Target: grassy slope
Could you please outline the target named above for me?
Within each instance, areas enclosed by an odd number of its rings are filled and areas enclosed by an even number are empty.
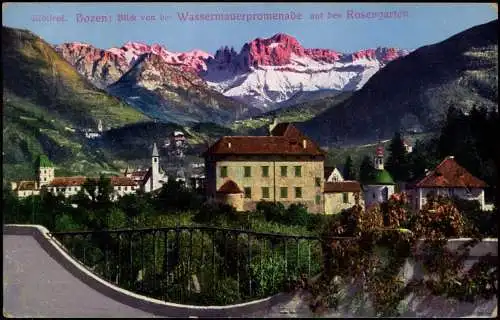
[[[99,150],[94,150],[87,144],[87,140],[80,135],[71,131],[70,128],[95,127],[98,119],[102,119],[106,126],[118,126],[146,119],[146,117],[127,105],[97,89],[84,79],[45,42],[30,32],[3,27],[2,32],[3,74],[4,85],[3,90],[3,179],[8,180],[33,177],[32,163],[41,152],[46,153],[56,164],[56,175],[71,174],[96,174],[102,170],[113,171],[117,169],[108,165],[109,160],[102,155]]]
[[[229,127],[233,130],[246,134],[252,131],[266,126],[271,122],[273,117],[276,117],[279,122],[303,122],[311,119],[325,110],[334,107],[348,98],[353,94],[350,92],[344,92],[336,95],[301,103],[295,105],[274,110],[253,118],[237,121],[236,121]]]

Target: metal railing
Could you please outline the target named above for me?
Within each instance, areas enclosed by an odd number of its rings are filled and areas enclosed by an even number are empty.
[[[288,285],[301,278],[313,276],[321,271],[323,263],[322,248],[320,238],[312,236],[299,236],[256,232],[245,230],[210,227],[177,227],[94,231],[56,232],[51,234],[65,247],[69,254],[78,260],[87,268],[102,278],[125,289],[154,298],[171,302],[200,305],[224,305],[244,302],[269,296],[286,290]]]

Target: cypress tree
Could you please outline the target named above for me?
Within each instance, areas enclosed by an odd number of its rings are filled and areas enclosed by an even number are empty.
[[[409,170],[409,165],[408,154],[405,147],[400,133],[396,132],[389,146],[389,155],[387,160],[386,167],[396,181],[408,181],[410,177]]]

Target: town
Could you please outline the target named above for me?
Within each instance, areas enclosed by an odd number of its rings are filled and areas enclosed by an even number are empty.
[[[2,182],[4,318],[114,317],[313,318],[403,317],[422,318],[497,317],[498,279],[499,150],[498,67],[498,5],[486,4],[437,6],[424,4],[401,6],[351,4],[275,5],[270,9],[257,3],[237,5],[143,4],[70,5],[9,4],[3,8],[2,46],[3,108]]]
[[[336,214],[355,205],[361,205],[367,208],[373,205],[387,202],[392,195],[405,193],[413,209],[420,210],[426,203],[427,195],[432,194],[451,197],[455,196],[468,201],[478,201],[482,210],[492,210],[493,205],[485,203],[484,189],[488,186],[485,182],[473,176],[450,155],[418,181],[395,181],[391,175],[384,167],[384,149],[382,145],[378,146],[372,160],[372,171],[368,180],[360,181],[345,179],[337,167],[325,167],[325,152],[290,123],[277,123],[276,118],[269,128],[269,136],[226,136],[221,138],[203,153],[205,173],[184,178],[175,178],[187,188],[201,192],[209,199],[233,206],[238,211],[254,211],[259,201],[280,202],[287,206],[291,204],[304,204],[309,212],[320,214]],[[11,183],[12,189],[18,197],[26,197],[39,194],[44,187],[48,192],[69,197],[81,191],[85,191],[82,186],[88,179],[98,180],[98,177],[73,176],[67,177],[56,176],[54,165],[45,155],[40,155],[36,163],[36,179],[31,181],[19,181]],[[110,181],[113,187],[113,199],[140,191],[148,193],[157,191],[168,182],[169,177],[160,167],[160,156],[156,143],[152,146],[151,167],[137,170],[125,169],[122,176],[111,176]],[[178,155],[182,156],[182,146],[185,140],[183,133],[176,130],[165,146],[177,146]],[[405,144],[405,152],[411,152],[412,146]],[[99,131],[102,131],[102,123],[99,123]]]

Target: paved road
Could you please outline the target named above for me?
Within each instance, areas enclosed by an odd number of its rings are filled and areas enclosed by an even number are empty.
[[[131,307],[111,299],[88,286],[74,276],[52,258],[46,252],[33,237],[17,235],[3,235],[3,252],[4,256],[3,265],[3,308],[4,314],[14,317],[110,317],[154,317],[154,315]]]

